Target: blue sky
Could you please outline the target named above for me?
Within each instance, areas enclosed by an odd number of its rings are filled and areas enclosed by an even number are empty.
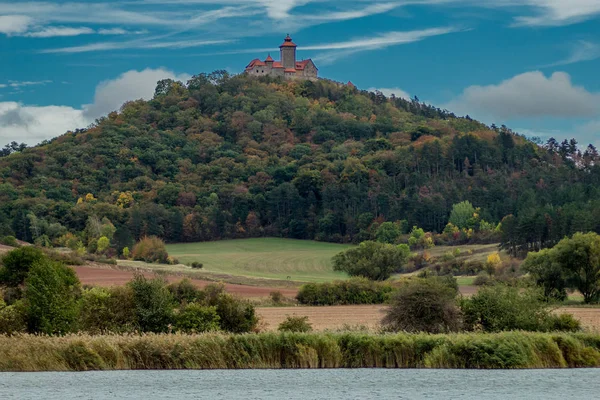
[[[582,144],[600,144],[600,0],[189,0],[84,0],[32,2],[23,0],[0,1],[0,146],[13,140],[33,144],[75,128],[87,126],[97,118],[119,107],[124,101],[151,97],[157,80],[164,78],[187,79],[194,74],[223,68],[237,74],[255,57],[265,58],[268,52],[278,59],[278,47],[287,32],[299,46],[299,58],[313,58],[322,77],[344,82],[351,81],[361,89],[376,89],[402,96],[413,96],[461,115],[468,114],[487,123],[504,124],[529,136],[575,138]]]

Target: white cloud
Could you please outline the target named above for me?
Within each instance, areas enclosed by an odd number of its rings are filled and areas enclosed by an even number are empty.
[[[567,65],[585,61],[589,61],[594,60],[600,58],[600,45],[587,41],[578,41],[573,47],[570,55],[566,58],[546,66],[544,67],[551,67]]]
[[[90,122],[83,116],[83,112],[66,106],[27,106],[14,102],[0,102],[0,143],[5,144],[13,141],[22,142],[32,145],[64,133],[69,130],[86,127]]]
[[[372,88],[374,87],[367,89],[368,91],[373,92],[378,91],[385,95],[386,97],[390,97],[393,95],[396,97],[403,98],[407,100],[411,100],[411,96],[408,93],[403,90],[399,88]]]
[[[520,16],[515,19],[516,25],[539,26],[559,26],[573,24],[594,18],[600,14],[600,1],[596,0],[525,0],[521,2],[513,0],[511,0],[509,5],[519,4],[532,6],[538,10],[538,14],[534,16]]]
[[[459,31],[459,29],[451,27],[445,27],[443,28],[434,28],[422,30],[402,32],[390,32],[373,37],[367,38],[360,38],[348,41],[340,42],[327,43],[309,46],[303,46],[301,50],[328,50],[328,52],[315,56],[314,59],[325,65],[333,63],[339,59],[359,52],[382,49],[392,46],[411,43],[420,41],[430,37],[448,34]]]
[[[42,30],[24,33],[22,36],[29,37],[38,38],[61,37],[77,36],[81,35],[92,34],[96,32],[92,29],[87,27],[81,27],[77,28],[73,27],[47,27]]]
[[[11,141],[24,142],[30,145],[36,144],[43,140],[52,138],[78,128],[85,128],[97,118],[120,108],[124,102],[131,100],[152,98],[157,81],[163,79],[172,79],[185,81],[189,79],[189,75],[183,74],[176,74],[166,69],[148,69],[141,71],[127,71],[115,79],[102,82],[97,86],[93,103],[77,108],[66,106],[45,106],[25,105],[15,102],[0,102],[0,146]]]
[[[135,49],[157,49],[162,48],[171,49],[175,48],[179,49],[231,43],[231,40],[188,40],[166,41],[154,41],[153,38],[147,38],[145,39],[133,40],[121,42],[101,42],[78,46],[42,50],[41,53],[64,53],[68,54],[112,50]]]
[[[563,118],[582,117],[592,117],[600,115],[600,93],[591,93],[584,88],[573,84],[570,75],[564,72],[556,72],[548,78],[541,72],[535,71],[518,75],[497,85],[479,86],[468,87],[459,97],[444,107],[460,114],[468,114],[484,119],[490,117],[505,119],[543,117]]]
[[[22,15],[0,15],[0,33],[10,35],[26,32],[32,21],[30,17]]]
[[[93,104],[84,106],[84,114],[90,119],[95,119],[112,111],[119,109],[122,104],[127,101],[139,99],[143,99],[147,100],[153,97],[156,84],[160,79],[171,79],[186,82],[192,76],[185,74],[176,74],[170,71],[163,69],[148,69],[141,71],[132,70],[124,73],[115,79],[102,82],[97,86]]]
[[[49,80],[44,80],[42,81],[10,81],[9,80],[7,84],[0,84],[0,88],[4,88],[8,87],[13,88],[19,88],[29,86],[44,85],[53,82]]]
[[[133,31],[131,32],[121,28],[102,29],[96,30],[89,27],[78,27],[56,26],[49,26],[41,29],[25,32],[18,35],[20,36],[36,38],[65,37],[96,34],[101,35],[115,35],[138,34],[146,33],[146,31]]]

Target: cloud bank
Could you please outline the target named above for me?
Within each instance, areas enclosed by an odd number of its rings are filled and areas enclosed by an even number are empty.
[[[130,100],[143,99],[152,99],[157,81],[163,79],[170,79],[186,81],[190,76],[186,74],[178,74],[165,69],[147,69],[142,71],[129,71],[112,80],[104,81],[97,86],[93,103],[77,108],[66,106],[44,106],[26,105],[15,102],[0,102],[0,146],[13,141],[24,142],[30,145],[34,145],[46,139],[50,139],[71,130],[87,127],[98,118],[120,108],[123,103]]]
[[[574,85],[569,74],[562,72],[555,72],[548,78],[539,70],[518,75],[496,85],[480,86],[473,86],[466,88],[460,96],[445,106],[448,110],[452,110],[460,114],[468,114],[484,119],[492,117],[506,120],[510,119],[543,117],[560,118],[594,117],[600,115],[600,93],[593,93],[588,91],[583,87]]]

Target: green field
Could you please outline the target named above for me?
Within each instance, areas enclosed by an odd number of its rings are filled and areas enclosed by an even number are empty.
[[[312,241],[276,238],[257,238],[194,243],[183,243],[166,245],[169,255],[179,260],[179,265],[148,264],[137,261],[119,260],[119,266],[145,269],[167,273],[185,275],[202,279],[260,286],[296,286],[304,282],[325,282],[347,278],[346,274],[332,271],[331,258],[342,251],[353,246]],[[489,254],[497,251],[497,245],[467,245],[458,247],[438,246],[427,251],[434,257],[438,257],[447,252],[460,249],[460,258],[484,262]],[[472,285],[474,277],[459,277],[459,285]],[[200,270],[187,266],[195,261],[202,263],[205,267]],[[399,279],[406,275],[394,275],[393,279]],[[502,257],[509,257],[502,253]]]
[[[169,255],[178,259],[180,263],[187,264],[195,261],[203,263],[204,267],[202,271],[211,273],[304,282],[322,282],[347,278],[346,274],[332,271],[330,258],[351,246],[345,245],[310,241],[274,238],[255,239],[227,240],[223,241],[179,244],[166,245]]]

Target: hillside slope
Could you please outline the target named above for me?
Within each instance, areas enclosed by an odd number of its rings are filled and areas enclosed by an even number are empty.
[[[600,228],[600,168],[594,166],[598,156],[592,147],[582,155],[571,143],[541,147],[504,128],[493,128],[417,102],[397,98],[387,99],[379,93],[360,92],[356,88],[327,81],[285,82],[216,73],[198,75],[186,84],[170,81],[160,81],[153,101],[132,101],[87,129],[68,133],[47,143],[0,158],[0,234],[15,234],[19,239],[31,241],[44,234],[51,240],[66,231],[83,232],[89,217],[106,218],[117,228],[116,239],[125,243],[145,235],[158,235],[171,242],[212,240],[226,238],[273,236],[345,242],[369,239],[373,222],[406,220],[405,227],[417,225],[431,231],[443,231],[453,204],[467,199],[481,209],[482,219],[497,223],[510,214],[516,216],[505,223],[505,243],[533,248],[550,243],[575,230]]]

